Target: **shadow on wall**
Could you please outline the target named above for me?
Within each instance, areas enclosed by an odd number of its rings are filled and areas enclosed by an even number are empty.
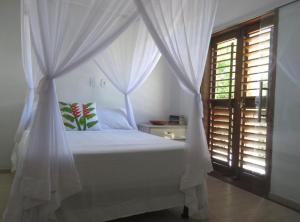
[[[9,169],[10,167],[10,157],[14,143],[13,144],[16,129],[18,124],[19,117],[21,114],[21,112],[23,104],[9,104],[11,105],[3,106],[0,105],[0,135],[1,139],[0,146],[0,169]]]

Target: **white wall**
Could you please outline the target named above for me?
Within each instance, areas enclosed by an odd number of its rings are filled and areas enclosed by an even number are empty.
[[[23,105],[26,93],[26,86],[21,64],[20,31],[20,0],[1,0],[0,3],[0,97],[0,169],[6,169],[10,168],[10,155],[13,145],[13,140],[18,121]],[[132,101],[136,114],[137,122],[147,121],[150,119],[166,119],[170,113],[173,113],[177,103],[171,103],[175,98],[177,86],[170,74],[170,70],[162,58],[158,65],[144,85],[132,94]],[[98,71],[93,67],[87,64],[75,71],[70,75],[57,79],[57,87],[58,95],[60,100],[76,101],[95,101],[105,107],[119,107],[124,105],[123,96],[115,90],[103,75],[99,75]],[[100,81],[101,78],[105,79],[107,84],[104,88],[93,88],[89,86],[89,77],[94,77],[96,81]]]
[[[294,0],[220,0],[219,7],[217,12],[215,24],[214,31],[219,31],[223,29],[240,23],[254,18],[262,15],[267,12],[290,2],[296,1]]]
[[[76,101],[81,102],[94,101],[101,107],[117,108],[121,107],[125,108],[124,103],[124,98],[122,94],[118,92],[105,76],[98,69],[92,61],[80,67],[69,74],[56,80],[58,97],[61,101],[74,102]],[[142,86],[132,93],[131,97],[136,117],[136,122],[144,122],[150,119],[166,119],[172,111],[172,100],[176,98],[171,94],[178,89],[173,86],[175,81],[164,59],[161,59],[149,78]],[[98,87],[90,87],[90,78],[94,79]],[[99,86],[102,79],[106,83],[104,87]]]
[[[22,72],[20,48],[20,42],[19,13],[19,0],[1,0],[0,3],[0,73],[0,168],[9,168],[9,159],[13,143],[13,139],[17,123],[25,97],[25,80]]]
[[[271,188],[271,194],[276,195],[300,204],[300,46],[299,42],[300,38],[300,1],[279,9],[279,25],[277,65],[276,84],[275,107],[273,143],[273,158],[272,165]]]

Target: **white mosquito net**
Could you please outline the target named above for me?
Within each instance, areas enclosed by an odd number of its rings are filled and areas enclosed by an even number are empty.
[[[191,118],[188,127],[185,171],[178,185],[185,194],[185,205],[189,207],[192,215],[207,214],[207,202],[205,176],[212,169],[204,130],[202,122],[202,101],[199,90],[203,75],[206,58],[217,6],[217,0],[137,0],[133,1],[123,0],[22,0],[21,16],[22,20],[22,52],[24,71],[30,92],[27,98],[16,137],[16,144],[20,141],[25,129],[30,129],[26,144],[23,148],[23,157],[18,164],[7,207],[4,216],[4,222],[26,222],[59,221],[58,213],[63,200],[75,194],[82,193],[93,196],[93,190],[84,193],[83,188],[66,137],[60,113],[54,80],[68,73],[89,60],[94,60],[99,68],[110,80],[117,89],[125,95],[128,119],[132,127],[136,126],[133,110],[130,103],[129,94],[143,83],[157,63],[161,53],[166,59],[174,71],[174,76],[193,101],[193,105],[190,110]],[[38,66],[41,78],[33,70],[33,56]],[[93,215],[93,211],[86,211],[87,217],[92,221],[98,221]],[[34,96],[37,103],[36,112],[32,111]]]

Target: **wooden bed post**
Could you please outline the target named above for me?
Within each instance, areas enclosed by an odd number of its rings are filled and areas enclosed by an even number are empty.
[[[189,212],[188,207],[184,206],[182,215],[180,216],[184,219],[188,219],[189,217]]]

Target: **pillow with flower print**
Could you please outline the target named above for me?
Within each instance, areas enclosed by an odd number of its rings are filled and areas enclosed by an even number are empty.
[[[76,103],[71,103],[59,102],[61,112],[63,120],[66,130],[75,130],[79,131],[94,130],[99,130],[97,113],[96,110],[96,103],[91,102],[89,103],[84,104]]]

